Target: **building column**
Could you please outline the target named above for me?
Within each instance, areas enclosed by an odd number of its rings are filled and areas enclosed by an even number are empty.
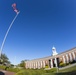
[[[30,67],[30,62],[29,64],[29,69]]]
[[[53,68],[53,60],[51,58],[51,68]]]
[[[36,68],[36,61],[35,63],[35,70]]]
[[[29,64],[27,62],[27,68],[30,68],[28,66]]]
[[[55,64],[57,68],[57,58],[55,56]]]
[[[45,68],[45,61],[43,61],[43,68]]]
[[[41,69],[42,67],[42,61],[40,62],[41,64]]]
[[[29,62],[29,64],[29,69],[31,66]]]
[[[32,64],[34,70],[34,61]]]
[[[38,62],[36,62],[37,66],[38,69]]]
[[[68,54],[66,54],[67,63],[69,63],[69,61]]]
[[[27,69],[28,67],[28,62],[27,64]]]
[[[40,64],[38,60],[38,69],[40,69]]]
[[[31,64],[31,68],[33,68],[32,62]]]
[[[35,66],[37,69],[37,62],[34,64],[36,64]]]
[[[32,62],[31,64],[31,69],[32,67]]]
[[[36,68],[36,61],[35,63],[35,70]]]
[[[63,55],[63,61],[65,64],[65,57]]]
[[[28,69],[29,67],[29,62],[28,64]]]
[[[31,68],[31,62],[30,64],[30,70]]]
[[[74,60],[76,60],[75,54],[76,53],[72,52]]]
[[[72,57],[71,53],[69,53],[70,59],[70,61],[72,61]]]
[[[34,70],[35,68],[35,61],[34,63]]]
[[[27,69],[27,64],[26,62],[25,68]]]

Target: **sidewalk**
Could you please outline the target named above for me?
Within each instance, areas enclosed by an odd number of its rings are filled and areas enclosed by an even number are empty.
[[[0,75],[15,75],[15,73],[13,72],[6,71],[4,70],[0,70]]]

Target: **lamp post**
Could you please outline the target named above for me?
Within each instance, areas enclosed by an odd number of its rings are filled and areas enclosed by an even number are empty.
[[[57,60],[57,56],[55,56],[59,53],[56,52],[56,49],[53,45],[52,49],[53,55],[55,58],[55,64],[57,69],[57,73],[58,73],[58,69]]]
[[[58,64],[56,54],[55,57],[55,63],[57,70],[57,74],[58,72]]]

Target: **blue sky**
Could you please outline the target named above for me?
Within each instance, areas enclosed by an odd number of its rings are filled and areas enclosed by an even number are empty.
[[[4,53],[8,56],[11,63],[16,64],[20,63],[21,60],[27,59],[31,60],[32,59],[40,58],[53,55],[52,54],[52,46],[54,45],[56,48],[58,53],[59,53],[63,52],[74,47],[76,47],[76,0],[10,0],[4,1],[6,0],[1,0],[0,3],[0,47],[1,45],[3,40],[6,32],[11,22],[15,16],[16,14],[13,10],[11,6],[14,2],[15,3],[17,4],[17,8],[20,10],[20,14],[18,16],[9,32],[8,37],[7,35],[6,41],[4,45],[3,52]],[[15,58],[16,56],[16,60]]]

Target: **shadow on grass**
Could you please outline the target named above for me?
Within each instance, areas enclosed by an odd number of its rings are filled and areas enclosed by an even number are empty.
[[[6,74],[0,71],[0,75],[4,75]]]
[[[76,75],[76,71],[71,71],[73,72],[68,72],[58,73],[54,75]]]
[[[43,75],[76,75],[76,71],[71,71],[73,72],[67,72],[55,73],[49,73]]]

